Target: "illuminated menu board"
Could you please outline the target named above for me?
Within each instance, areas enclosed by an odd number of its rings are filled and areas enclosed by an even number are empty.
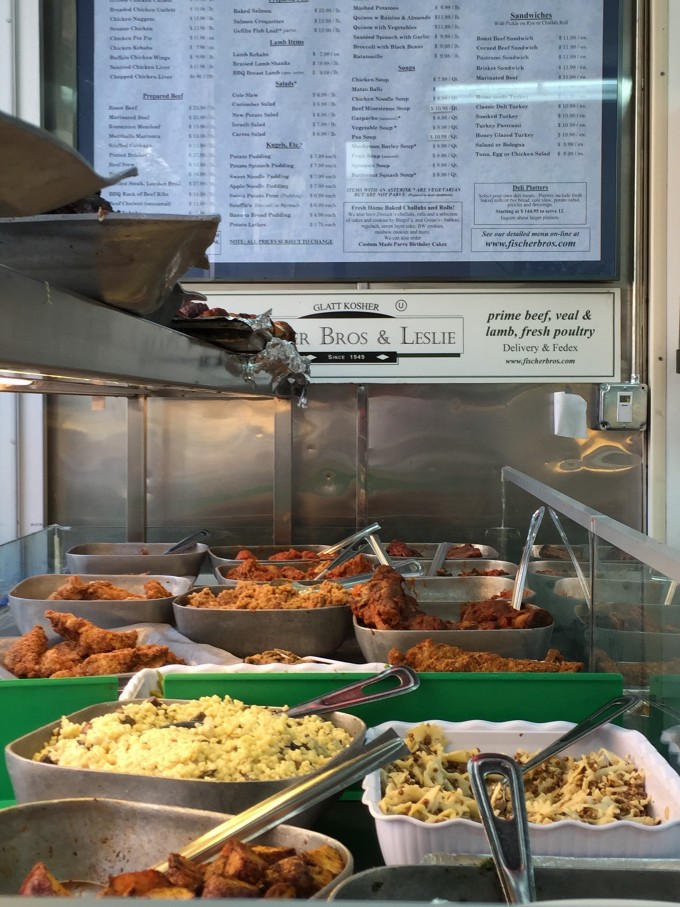
[[[618,0],[552,0],[527,5],[508,0],[382,0],[265,0],[241,3],[200,0],[99,0],[79,4],[80,149],[104,175],[136,164],[140,175],[105,192],[116,211],[154,214],[221,214],[219,235],[209,254],[211,269],[198,275],[234,280],[556,279],[569,278],[609,279],[617,277],[617,232],[621,9]]]

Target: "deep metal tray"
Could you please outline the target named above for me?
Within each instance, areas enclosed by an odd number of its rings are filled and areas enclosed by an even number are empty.
[[[161,575],[141,575],[129,576],[114,574],[81,574],[82,581],[105,580],[137,594],[144,594],[144,584],[152,579],[159,582],[171,593],[168,597],[153,599],[105,600],[95,601],[61,600],[50,600],[48,596],[73,577],[67,574],[42,574],[25,579],[10,591],[8,598],[9,608],[20,633],[25,634],[37,624],[42,626],[51,642],[63,641],[53,630],[51,624],[44,614],[47,609],[73,614],[91,621],[101,628],[108,629],[139,623],[173,623],[172,603],[174,598],[187,592],[191,585],[191,580],[181,577]]]
[[[215,237],[220,219],[218,215],[193,216],[187,215],[135,215],[110,213],[100,220],[97,214],[49,214],[18,218],[0,218],[0,262],[32,278],[72,291],[93,300],[140,315],[147,315],[159,309],[170,295],[180,277],[193,267],[206,268],[208,264],[205,254]],[[107,340],[93,336],[93,342]]]
[[[31,758],[49,741],[59,722],[50,723],[6,745],[5,754],[8,771],[17,802],[22,803],[79,796],[90,797],[105,797],[234,813],[242,811],[281,790],[298,778],[269,781],[220,782],[203,779],[178,779],[65,767],[35,761]],[[327,763],[329,767],[357,754],[363,745],[366,727],[362,720],[348,713],[334,712],[324,717],[351,733],[353,740],[347,748]],[[92,705],[69,715],[71,722],[80,723],[120,709],[120,701]],[[323,810],[321,804],[296,817],[296,825],[310,825]]]
[[[677,901],[680,888],[680,860],[656,860],[644,859],[541,857],[533,858],[537,897],[540,901],[584,898],[591,904],[595,898],[606,899],[609,905],[617,901],[623,906],[628,899]],[[455,902],[492,903],[506,903],[491,859],[487,856],[446,856],[447,865],[427,865],[376,867],[349,877],[331,893],[330,899],[361,901],[367,900],[388,901],[432,901],[436,899]]]
[[[349,634],[351,638],[351,612],[349,606],[301,609],[239,610],[190,607],[188,592],[176,598],[173,604],[174,623],[182,634],[195,641],[218,646],[238,657],[244,657],[272,649],[284,649],[302,656],[332,656]],[[206,586],[217,596],[227,587]]]
[[[3,820],[0,832],[0,894],[6,896],[17,895],[21,882],[39,859],[62,881],[75,879],[96,884],[106,884],[109,876],[128,871],[140,871],[151,867],[225,821],[226,816],[219,812],[114,800],[77,798],[33,803],[3,809]],[[281,825],[257,839],[258,844],[293,846],[298,850],[309,850],[328,843],[341,852],[347,865],[331,886],[352,872],[352,855],[343,844],[321,833],[286,825]],[[314,897],[326,897],[329,889],[324,889]]]

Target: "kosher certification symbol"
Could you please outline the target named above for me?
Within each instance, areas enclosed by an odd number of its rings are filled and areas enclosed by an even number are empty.
[[[398,299],[395,303],[395,307],[398,312],[402,312],[406,311],[408,305],[405,299]]]

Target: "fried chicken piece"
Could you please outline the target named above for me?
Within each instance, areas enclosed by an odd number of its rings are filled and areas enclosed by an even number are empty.
[[[57,634],[76,643],[85,655],[108,652],[118,649],[123,649],[135,646],[137,639],[137,631],[113,631],[100,628],[87,619],[77,617],[69,612],[59,612],[49,609],[44,613]]]
[[[42,626],[36,625],[27,633],[22,636],[9,647],[5,656],[5,668],[19,678],[36,678],[46,676],[41,672],[40,663],[41,659],[47,650],[49,645],[47,636]]]
[[[394,539],[387,545],[386,550],[387,554],[393,557],[422,557],[421,553],[400,540]]]
[[[77,575],[73,575],[62,585],[48,596],[48,600],[67,600],[71,601],[86,600],[87,596],[87,584],[82,582],[81,578]]]
[[[178,656],[168,647],[164,645],[154,644],[142,644],[136,646],[133,650],[135,654],[135,669],[161,667],[167,665],[186,665],[185,660]]]
[[[61,884],[51,872],[47,868],[43,862],[38,862],[32,868],[20,886],[18,894],[22,896],[41,897],[72,897],[71,893],[65,886]]]
[[[283,551],[272,553],[267,560],[274,561],[299,560],[318,560],[319,556],[317,553],[306,550],[300,550],[293,548]]]
[[[292,566],[286,566],[279,568],[281,577],[287,579],[295,581],[296,580],[303,580],[308,578],[307,572]],[[317,566],[316,571],[320,570]]]
[[[172,597],[172,593],[157,580],[152,580],[144,584],[146,595],[146,599],[156,599]]]
[[[543,627],[552,625],[554,621],[553,617],[547,610],[529,605],[525,605],[519,610],[513,608],[510,602],[504,597],[499,596],[480,601],[466,603],[463,607],[458,625],[459,629],[525,629]]]
[[[352,590],[351,608],[355,616],[364,626],[380,630],[389,629],[444,629],[450,627],[450,622],[424,613],[413,596],[406,592],[402,575],[391,566],[379,565],[368,582],[355,586]]]
[[[145,596],[117,586],[107,580],[93,580],[83,584],[80,576],[74,574],[69,580],[48,596],[48,600],[88,601],[103,600],[143,600]]]
[[[91,654],[80,663],[50,676],[100,676],[114,674],[130,673],[145,667],[158,667],[170,664],[185,664],[184,660],[174,655],[167,646],[148,644],[133,647]]]
[[[144,600],[145,596],[141,594],[132,592],[128,589],[116,586],[111,581],[105,580],[92,580],[86,584],[87,588],[86,596],[86,600],[91,601],[96,601],[103,600],[107,601],[126,600]]]
[[[282,577],[281,571],[278,567],[266,565],[261,563],[255,559],[249,558],[243,560],[239,566],[226,571],[225,576],[230,579],[256,581],[270,581]]]
[[[394,647],[388,654],[388,663],[399,665],[406,665],[419,672],[508,672],[531,673],[577,673],[583,671],[584,666],[582,662],[566,661],[558,650],[550,649],[544,660],[509,658],[487,652],[469,651],[444,643],[436,643],[431,639],[426,639],[409,648],[405,653]]]
[[[75,642],[68,640],[57,644],[48,649],[43,655],[40,660],[41,677],[49,677],[58,672],[71,669],[76,667],[82,662],[82,654],[80,649]]]
[[[374,564],[366,555],[359,553],[337,567],[330,570],[326,575],[326,579],[335,579],[373,572]],[[319,572],[319,567],[314,567],[313,573]]]

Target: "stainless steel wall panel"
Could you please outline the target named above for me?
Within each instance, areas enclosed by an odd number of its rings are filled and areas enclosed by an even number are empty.
[[[213,531],[212,544],[331,543],[371,521],[381,522],[383,539],[483,541],[479,533],[503,522],[500,468],[509,465],[634,528],[645,530],[645,433],[590,430],[586,439],[561,438],[553,434],[553,393],[565,389],[591,400],[592,385],[310,385],[308,407],[293,405],[285,421],[285,438],[276,445],[277,401],[265,399],[185,400],[152,398],[148,401],[147,488],[148,539],[172,537],[166,530],[205,527]],[[48,425],[49,521],[68,525],[125,527],[126,508],[126,400],[107,398],[101,410],[87,397],[50,397]],[[527,502],[526,524],[532,504]]]
[[[125,527],[127,509],[126,476],[127,443],[126,420],[127,401],[123,398],[101,397],[57,396],[49,398],[46,410],[47,438],[47,501],[48,521],[67,525],[101,527]],[[59,515],[53,520],[51,514]]]
[[[150,527],[200,525],[212,530],[224,530],[224,543],[268,539],[272,535],[273,513],[274,401],[270,399],[254,400],[205,400],[199,401],[151,399],[149,403],[148,474],[148,519]]]
[[[316,540],[331,543],[352,533],[357,525],[357,385],[310,385],[309,406],[304,409],[294,408],[293,454],[292,461],[293,507],[292,523],[294,540],[311,543]]]

